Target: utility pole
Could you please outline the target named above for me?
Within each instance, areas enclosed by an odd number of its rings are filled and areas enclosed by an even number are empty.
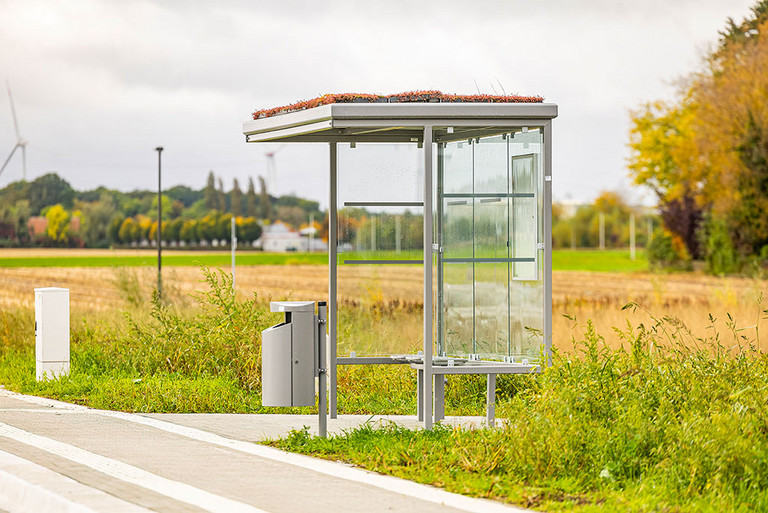
[[[158,296],[162,299],[162,275],[161,252],[162,248],[161,244],[162,218],[162,203],[161,180],[161,155],[164,148],[160,146],[154,149],[158,152],[158,205],[157,236],[157,248],[158,252],[157,265],[158,270],[157,283]]]
[[[629,218],[630,246],[630,256],[631,260],[636,260],[636,252],[635,229],[635,216],[634,212],[630,212]]]

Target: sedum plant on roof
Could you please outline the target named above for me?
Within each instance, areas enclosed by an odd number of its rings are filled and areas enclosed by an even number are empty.
[[[467,95],[448,94],[433,90],[413,91],[389,95],[381,95],[361,93],[348,93],[326,94],[319,97],[294,103],[289,105],[271,108],[259,109],[253,113],[253,120],[291,112],[303,110],[334,103],[400,103],[411,102],[484,103],[543,103],[543,98],[539,96],[497,95],[478,94]]]

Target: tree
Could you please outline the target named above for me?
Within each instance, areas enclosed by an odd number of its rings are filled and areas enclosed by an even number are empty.
[[[223,181],[220,177],[218,180],[218,189],[217,194],[218,202],[217,209],[221,212],[225,212],[227,209],[226,193],[224,191]]]
[[[632,113],[632,127],[630,133],[630,149],[629,170],[636,183],[650,187],[658,197],[661,217],[668,229],[683,240],[689,254],[695,257],[701,256],[697,232],[708,206],[709,173],[711,169],[706,162],[700,159],[697,145],[695,122],[698,108],[689,96],[680,106],[671,106],[658,102],[645,105],[642,110]]]
[[[246,196],[246,210],[245,214],[249,217],[256,217],[258,212],[257,211],[258,199],[255,190],[255,186],[252,177],[249,177],[248,184],[248,188]]]
[[[212,210],[218,208],[218,194],[216,188],[216,183],[213,171],[210,171],[207,179],[206,186],[204,190],[204,197],[205,205],[208,210]]]
[[[70,184],[54,173],[49,173],[40,177],[29,183],[27,190],[27,196],[30,201],[30,206],[33,212],[40,212],[43,208],[57,204],[61,205],[63,209],[72,209],[74,200],[75,193]]]
[[[262,227],[255,218],[251,217],[241,218],[237,219],[236,228],[238,239],[248,243],[256,240],[262,235]]]
[[[631,138],[632,156],[629,165],[637,183],[648,185],[659,194],[662,216],[668,229],[683,238],[690,253],[696,257],[706,256],[712,268],[729,268],[732,262],[744,263],[762,253],[768,242],[768,108],[765,92],[768,88],[768,39],[768,0],[761,0],[752,7],[750,16],[739,24],[729,19],[718,46],[706,57],[704,71],[689,75],[686,88],[677,103],[654,110],[648,107],[634,115]],[[739,255],[725,255],[724,251],[734,251]]]
[[[266,182],[263,176],[259,176],[260,189],[259,200],[259,216],[261,219],[268,220],[272,218],[272,206],[270,197],[267,191],[267,187]]]
[[[114,202],[108,194],[102,194],[101,198],[97,201],[81,204],[80,207],[83,222],[80,231],[81,236],[88,246],[93,247],[106,246],[110,239],[109,232],[113,215],[115,212],[115,207]]]
[[[118,235],[120,242],[127,244],[134,241],[134,230],[135,222],[132,217],[128,217],[123,220],[120,227],[118,231]]]
[[[192,220],[184,220],[179,232],[179,240],[184,241],[188,243],[196,243],[199,239],[197,233],[196,221]]]
[[[124,221],[124,217],[117,215],[112,218],[108,230],[108,238],[111,243],[117,243],[121,242],[120,230]]]
[[[231,211],[233,216],[238,216],[242,215],[242,201],[243,195],[238,182],[237,178],[235,178],[233,183],[233,187],[230,193],[231,207]]]
[[[53,241],[60,242],[67,242],[67,231],[69,226],[70,216],[61,204],[56,204],[47,210],[45,216],[48,222],[46,233],[47,237]]]

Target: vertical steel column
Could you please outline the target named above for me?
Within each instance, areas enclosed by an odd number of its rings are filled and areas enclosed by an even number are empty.
[[[318,432],[320,437],[327,438],[327,386],[326,341],[327,307],[325,301],[318,302],[317,327],[318,331],[317,335],[318,339],[318,417]]]
[[[423,336],[424,378],[423,389],[424,429],[431,429],[433,421],[432,416],[433,396],[432,377],[433,339],[433,204],[433,182],[432,126],[425,126],[423,143],[424,157],[424,163],[423,249],[424,294],[423,299]]]
[[[337,418],[337,232],[337,144],[333,141],[330,145],[330,180],[329,203],[329,222],[328,245],[329,271],[328,323],[330,342],[330,359],[329,363],[330,391],[329,403],[330,417],[333,419]]]
[[[544,299],[544,312],[545,316],[543,332],[545,341],[546,364],[551,366],[552,342],[552,246],[551,223],[552,199],[552,121],[550,120],[544,126],[544,214],[543,218],[544,236],[544,267],[543,271]]]

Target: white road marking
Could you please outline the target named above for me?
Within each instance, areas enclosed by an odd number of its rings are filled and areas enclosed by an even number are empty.
[[[122,419],[199,441],[228,448],[263,458],[295,466],[338,478],[371,486],[429,502],[440,504],[472,513],[493,513],[530,512],[530,510],[489,500],[469,497],[399,478],[375,473],[340,463],[288,452],[258,444],[230,439],[205,431],[139,415],[121,412],[90,409],[80,405],[75,405],[45,398],[24,395],[0,389],[0,394],[43,406],[68,409]]]
[[[134,484],[184,503],[190,504],[215,513],[266,513],[265,511],[246,504],[219,496],[184,483],[164,478],[125,463],[96,454],[65,443],[31,433],[0,422],[0,435],[86,466],[117,479]]]
[[[4,451],[0,451],[0,502],[2,508],[11,512],[82,513],[94,513],[98,510],[113,513],[152,513],[142,507],[117,498],[102,491],[85,485],[47,468]]]

